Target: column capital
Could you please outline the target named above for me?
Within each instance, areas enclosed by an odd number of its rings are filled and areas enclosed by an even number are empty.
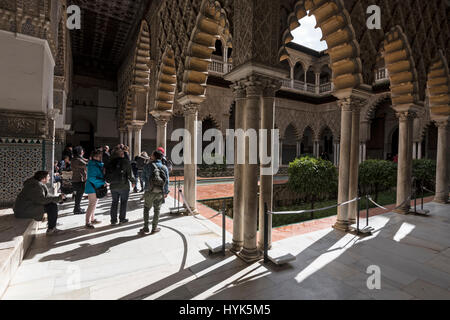
[[[236,99],[244,99],[246,98],[246,94],[245,87],[239,82],[234,82],[230,87],[232,90]]]
[[[448,127],[450,123],[450,119],[442,119],[438,120],[434,120],[435,123],[438,128],[448,128]]]
[[[405,121],[414,119],[416,117],[416,113],[412,111],[403,111],[399,112],[396,112],[396,116],[398,117],[400,121]]]
[[[366,102],[367,101],[366,99],[354,96],[350,96],[350,97],[343,98],[338,100],[338,106],[344,111],[352,111],[359,112]]]
[[[194,114],[198,113],[200,105],[195,103],[189,103],[182,106],[184,114],[185,115]]]

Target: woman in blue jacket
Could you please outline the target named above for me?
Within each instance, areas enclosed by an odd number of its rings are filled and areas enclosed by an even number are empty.
[[[88,196],[89,202],[88,207],[86,213],[86,228],[93,229],[95,224],[101,223],[101,221],[95,219],[95,211],[98,201],[94,187],[99,188],[106,185],[103,170],[102,156],[103,154],[102,150],[97,150],[93,152],[92,157],[87,166],[87,179],[86,183],[85,192]]]

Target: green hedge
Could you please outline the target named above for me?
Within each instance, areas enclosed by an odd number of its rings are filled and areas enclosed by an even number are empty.
[[[374,196],[376,201],[378,200],[378,196],[379,192],[387,190],[395,186],[397,177],[397,164],[393,162],[389,161],[381,160],[366,160],[359,165],[359,182],[360,192],[363,194],[370,194]]]
[[[414,179],[418,182],[418,187],[423,186],[431,190],[435,190],[436,167],[436,162],[432,160],[428,159],[417,159],[413,161],[413,168],[412,175]]]
[[[297,193],[313,206],[315,202],[335,196],[337,192],[338,178],[338,173],[336,167],[329,161],[313,157],[307,156],[295,160],[289,164],[288,173],[289,177],[288,188]]]

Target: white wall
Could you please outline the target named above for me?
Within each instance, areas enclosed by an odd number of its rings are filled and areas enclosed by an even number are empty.
[[[44,40],[32,37],[0,30],[0,108],[22,111],[42,112],[47,113],[47,106],[53,109],[53,76],[55,63],[46,40]]]

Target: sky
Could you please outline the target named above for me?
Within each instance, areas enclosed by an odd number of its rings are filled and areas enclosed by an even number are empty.
[[[300,25],[301,26],[291,32],[294,37],[293,42],[318,51],[322,51],[327,49],[327,45],[325,41],[319,41],[322,37],[322,32],[319,28],[315,29],[316,21],[314,16],[307,16],[299,20]]]

